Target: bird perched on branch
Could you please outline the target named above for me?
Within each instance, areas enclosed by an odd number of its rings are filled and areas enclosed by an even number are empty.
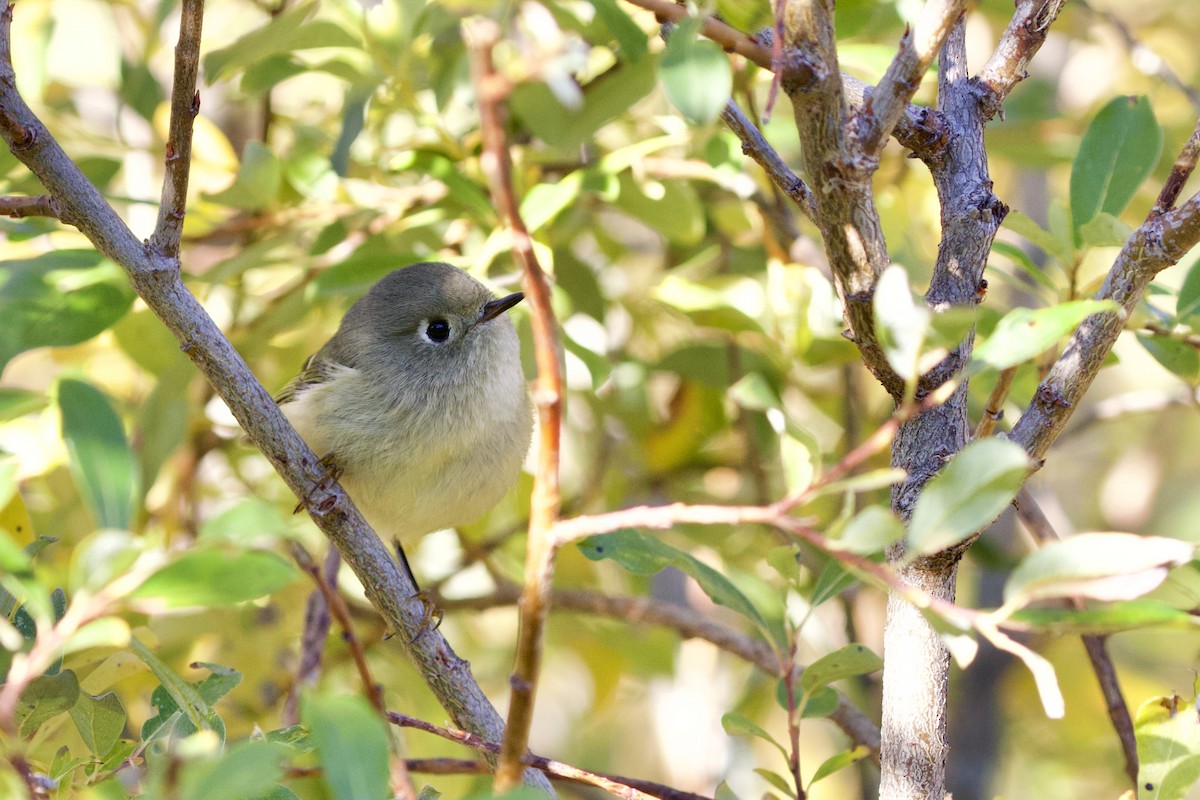
[[[524,298],[520,292],[496,299],[485,286],[460,269],[444,263],[420,263],[389,273],[349,309],[336,332],[276,398],[283,412],[316,454],[320,455],[376,532],[403,544],[435,530],[471,522],[495,505],[517,478],[531,439],[532,414],[519,355],[519,339],[506,312]]]

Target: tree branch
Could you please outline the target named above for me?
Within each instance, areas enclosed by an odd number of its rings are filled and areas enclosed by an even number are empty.
[[[852,130],[863,155],[870,158],[877,158],[921,83],[922,79],[953,25],[963,14],[965,0],[927,0],[913,30],[906,28],[897,53],[869,100],[856,115]]]
[[[1200,193],[1177,208],[1162,211],[1157,203],[1142,224],[1128,239],[1117,257],[1096,297],[1115,301],[1121,310],[1089,316],[1080,324],[1009,435],[1011,439],[1020,443],[1039,464],[1062,431],[1088,389],[1124,327],[1125,321],[1142,297],[1148,284],[1162,270],[1174,264],[1200,241]],[[1184,183],[1196,165],[1195,153],[1200,144],[1200,124],[1199,120],[1195,131],[1183,149],[1167,182],[1168,187]],[[1178,189],[1165,188],[1159,202],[1170,201]]]
[[[1016,84],[1028,76],[1027,68],[1030,61],[1044,43],[1050,28],[1067,0],[1019,0],[1016,11],[1005,30],[995,50],[979,73],[977,83],[983,90],[979,99],[981,111],[986,122],[1000,112],[1003,103]]]
[[[532,239],[521,217],[512,179],[512,165],[505,134],[503,102],[512,88],[496,70],[491,55],[501,33],[495,21],[479,17],[464,22],[464,36],[468,46],[484,144],[483,167],[489,178],[493,198],[505,216],[513,238],[513,250],[523,269],[523,283],[532,308],[531,317],[538,374],[533,395],[538,412],[540,440],[527,541],[524,589],[520,605],[521,618],[513,672],[510,679],[510,703],[495,781],[496,790],[503,793],[519,785],[524,769],[522,760],[527,751],[542,657],[543,634],[549,611],[549,593],[553,576],[556,548],[552,533],[561,505],[559,482],[560,436],[563,392],[557,325],[551,303],[549,282],[536,257]]]
[[[721,117],[731,131],[741,140],[743,153],[751,157],[763,170],[777,187],[794,202],[801,212],[811,221],[815,221],[816,213],[815,201],[811,191],[801,178],[797,176],[765,139],[755,125],[751,122],[731,99],[726,104],[721,113]]]
[[[176,47],[169,130],[165,156],[165,176],[156,226],[148,244],[166,257],[173,258],[178,256],[186,210],[194,120],[200,110],[200,95],[196,88],[204,6],[203,0],[191,0],[182,3],[179,40]]]

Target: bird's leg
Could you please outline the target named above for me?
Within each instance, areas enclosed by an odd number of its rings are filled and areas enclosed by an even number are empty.
[[[424,611],[422,620],[417,633],[411,641],[415,641],[428,630],[436,630],[440,625],[443,618],[443,611],[430,599],[428,591],[420,588],[408,561],[407,556],[400,542],[394,538],[393,542],[399,562],[418,591],[408,599],[416,600],[421,603]]]
[[[294,515],[313,504],[313,493],[319,491],[327,491],[341,478],[344,472],[343,468],[337,464],[334,453],[329,452],[317,462],[323,472],[315,482],[313,486],[298,503],[293,510]]]

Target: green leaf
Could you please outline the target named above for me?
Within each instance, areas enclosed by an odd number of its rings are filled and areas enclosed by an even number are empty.
[[[869,748],[862,744],[850,750],[839,753],[825,760],[818,768],[809,781],[809,788],[820,780],[869,756],[871,752]]]
[[[1016,245],[1007,242],[995,241],[992,247],[993,253],[1004,256],[1025,275],[1054,296],[1057,296],[1058,288],[1052,279],[1046,274],[1046,270],[1035,262],[1025,251]],[[1034,224],[1031,219],[1029,224]]]
[[[1162,133],[1147,99],[1143,97],[1119,97],[1112,100],[1096,115],[1082,139],[1073,164],[1070,183],[1071,213],[1077,244],[1083,243],[1082,227],[1102,212],[1117,216],[1124,210],[1138,188],[1156,165],[1162,148]]]
[[[1162,583],[1171,568],[1190,561],[1195,553],[1194,545],[1177,539],[1121,533],[1084,533],[1050,544],[1026,558],[1013,572],[1005,586],[1005,609],[1012,609],[1043,599],[1081,597],[1101,600],[1129,600],[1143,595]]]
[[[207,199],[239,210],[256,211],[266,208],[277,199],[283,180],[283,164],[263,143],[249,140],[245,145],[240,166],[233,182],[222,191],[206,195]]]
[[[337,47],[362,48],[360,38],[333,22],[326,20],[309,20],[317,8],[317,4],[309,2],[288,10],[274,17],[265,25],[239,38],[229,46],[209,52],[203,60],[206,82],[210,85],[237,72],[275,56],[312,48]]]
[[[847,523],[840,536],[834,541],[840,546],[853,553],[866,555],[881,552],[890,544],[904,537],[904,528],[898,517],[882,506],[867,506]]]
[[[931,320],[931,313],[925,303],[915,298],[909,286],[907,273],[902,267],[891,265],[885,269],[879,278],[873,300],[876,331],[885,352],[889,364],[907,384],[912,384],[919,375],[919,361]]]
[[[624,59],[635,63],[647,53],[647,35],[614,0],[589,0],[596,12],[597,16],[608,31],[617,41]]]
[[[801,710],[801,717],[805,719],[818,719],[828,717],[836,711],[840,704],[840,698],[838,693],[833,687],[825,686],[807,694],[807,700]]]
[[[268,595],[289,584],[297,573],[292,565],[274,553],[253,550],[233,552],[211,547],[189,550],[177,560],[153,574],[133,592],[132,598],[142,600],[156,599],[169,608],[230,605]]]
[[[286,752],[282,746],[274,742],[259,739],[239,742],[231,746],[218,758],[209,758],[188,765],[181,780],[183,800],[260,800],[268,795],[282,776],[282,759]]]
[[[693,16],[679,22],[668,40],[659,69],[659,75],[667,98],[676,109],[692,122],[702,124],[715,120],[729,99],[732,91],[732,74],[728,57],[714,41],[697,36],[703,21]]]
[[[127,720],[127,715],[123,705],[114,692],[109,692],[99,696],[93,696],[81,691],[77,702],[70,708],[70,716],[85,745],[94,756],[102,758],[112,749],[119,739]]]
[[[138,468],[120,421],[105,395],[85,382],[65,378],[58,386],[58,402],[61,414],[62,435],[68,449],[72,474],[87,505],[91,508],[97,524],[102,527],[124,530],[130,529],[138,494]]]
[[[1200,717],[1197,713],[1194,700],[1189,700],[1173,695],[1150,698],[1139,707],[1134,724],[1139,765],[1138,784],[1138,800],[1183,800],[1200,779]]]
[[[977,372],[987,367],[1001,370],[1023,363],[1036,357],[1070,333],[1088,316],[1100,313],[1115,313],[1118,307],[1111,301],[1082,300],[1065,303],[1042,309],[1017,308],[1005,315],[985,342],[975,350],[972,360],[972,371]]]
[[[15,710],[15,719],[22,737],[29,737],[44,723],[71,709],[81,696],[78,679],[72,670],[65,670],[55,675],[41,675],[31,681],[21,694]]]
[[[1172,337],[1154,334],[1138,333],[1136,339],[1160,365],[1184,380],[1194,384],[1200,379],[1200,352],[1188,344]]]
[[[786,759],[788,751],[764,729],[740,713],[734,712],[726,712],[721,719],[721,724],[727,735],[761,739],[773,745]]]
[[[1120,247],[1133,233],[1133,229],[1114,215],[1106,212],[1102,212],[1079,228],[1079,233],[1083,244],[1091,246],[1104,247]]]
[[[871,649],[859,643],[851,643],[818,659],[806,668],[801,677],[801,686],[806,694],[810,693],[837,680],[869,674],[882,668],[883,662]]]
[[[1031,218],[1016,211],[1012,211],[1004,218],[1003,226],[1018,234],[1050,256],[1065,264],[1069,263],[1073,260],[1074,246],[1072,241],[1059,237],[1054,233],[1042,227]]]
[[[615,67],[585,86],[583,106],[576,109],[569,109],[562,105],[545,83],[527,82],[519,84],[510,97],[510,107],[515,117],[536,136],[555,148],[569,150],[591,140],[600,128],[625,113],[653,90],[655,83],[655,59],[645,58],[635,62],[620,61]]]
[[[110,327],[127,312],[135,296],[122,270],[92,250],[57,250],[31,258],[0,262],[0,358],[0,370],[19,353],[38,347],[73,345],[87,340]]]
[[[13,388],[0,387],[0,423],[11,421],[32,412],[39,411],[47,404],[47,399],[43,393]]]
[[[215,715],[209,705],[195,687],[158,658],[135,637],[130,640],[130,648],[158,679],[161,685],[152,692],[151,704],[160,711],[155,717],[146,720],[142,727],[141,736],[144,741],[156,735],[179,712],[190,722],[190,730],[183,731],[185,735],[200,729],[213,727]]]
[[[772,629],[746,596],[725,576],[688,554],[653,538],[632,530],[621,530],[612,533],[592,536],[581,541],[578,546],[585,556],[594,561],[612,559],[627,570],[636,574],[653,575],[670,565],[695,579],[702,590],[715,602],[740,613],[769,635]]]
[[[1178,293],[1176,304],[1176,316],[1180,323],[1195,326],[1197,315],[1200,315],[1200,257],[1190,267]]]
[[[910,520],[908,540],[910,557],[933,554],[959,543],[993,521],[1012,500],[1030,472],[1032,465],[1025,451],[1014,442],[993,438],[970,442],[946,466],[928,482],[918,498]]]
[[[103,617],[86,624],[68,639],[63,648],[63,655],[95,647],[123,647],[127,645],[131,637],[129,625],[126,621],[117,617]]]
[[[819,573],[809,599],[811,606],[816,607],[838,595],[856,581],[857,577],[848,571],[836,559],[829,559]]]
[[[1079,609],[1048,607],[1036,607],[1022,609],[1012,614],[1011,619],[1015,622],[1028,625],[1036,629],[1060,635],[1103,634],[1153,627],[1193,627],[1200,624],[1200,620],[1188,612],[1162,602],[1146,598],[1116,603],[1110,606]]]
[[[364,699],[358,696],[325,697],[315,695],[304,698],[303,721],[310,731],[310,740],[316,749],[318,760],[323,768],[323,780],[335,800],[361,800],[391,796],[388,789],[389,768],[388,763],[389,751],[388,736],[384,723]]]

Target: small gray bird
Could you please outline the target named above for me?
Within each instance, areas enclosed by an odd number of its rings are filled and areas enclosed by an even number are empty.
[[[376,533],[402,543],[436,530],[473,521],[495,505],[517,478],[531,439],[532,413],[519,356],[519,340],[506,311],[524,298],[520,292],[496,300],[485,286],[460,269],[444,263],[420,263],[389,273],[347,311],[338,330],[277,397],[282,411],[318,456],[327,457],[340,471],[340,482]]]

